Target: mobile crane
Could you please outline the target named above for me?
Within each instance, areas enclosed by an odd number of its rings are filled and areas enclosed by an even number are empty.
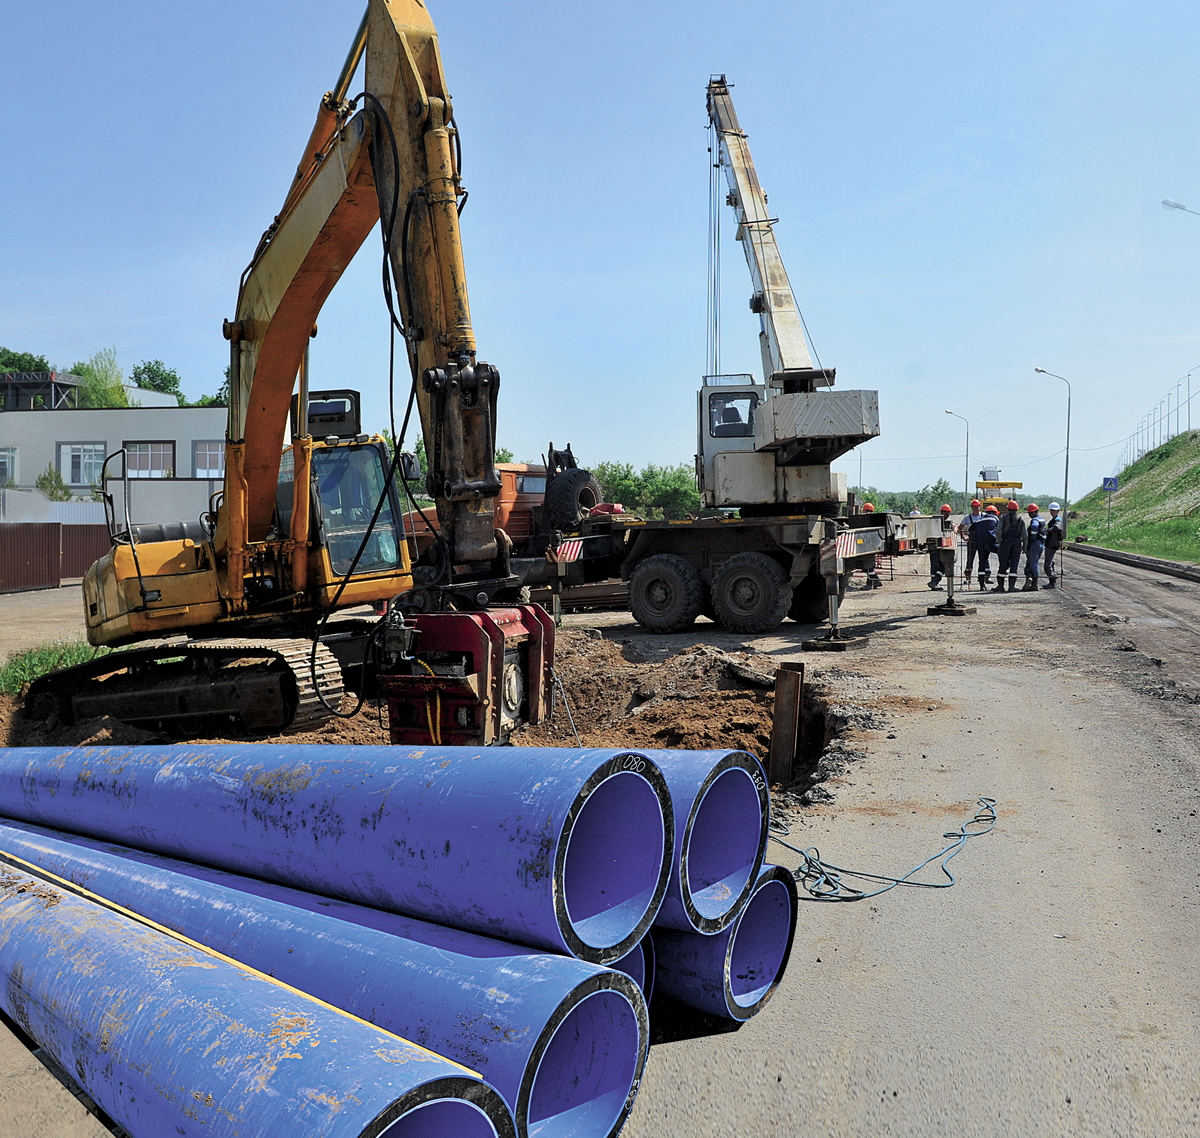
[[[725,172],[726,204],[733,208],[752,283],[749,307],[759,318],[763,377],[720,374],[714,351],[697,397],[696,478],[703,506],[722,510],[722,515],[662,522],[614,515],[584,519],[572,546],[573,562],[556,565],[562,584],[574,585],[619,576],[628,583],[629,606],[636,620],[652,632],[677,632],[704,613],[736,633],[761,633],[775,628],[788,616],[801,623],[830,621],[832,639],[839,639],[839,603],[853,569],[872,567],[877,553],[910,553],[935,547],[951,557],[954,538],[940,518],[901,518],[894,514],[850,513],[845,476],[830,471],[830,462],[880,433],[877,391],[833,390],[837,369],[814,366],[803,324],[775,237],[774,224],[724,75],[711,77],[706,94],[713,144],[713,169]],[[718,179],[714,176],[712,225],[718,225]]]
[[[494,501],[502,486],[494,463],[498,369],[476,359],[459,230],[461,150],[434,26],[421,0],[371,0],[339,79],[321,101],[317,119],[281,210],[264,234],[240,282],[235,318],[223,323],[231,354],[224,490],[201,523],[130,526],[126,475],[123,524],[106,485],[112,547],[85,575],[83,593],[88,640],[98,646],[138,645],[38,680],[26,706],[56,709],[66,721],[102,714],[187,735],[230,721],[249,732],[305,727],[336,714],[344,680],[361,692],[375,685],[387,694],[393,741],[474,744],[502,741],[520,721],[538,722],[551,706],[553,623],[536,607],[488,608],[494,594],[513,585],[507,536],[495,526]],[[385,295],[412,374],[408,408],[417,407],[429,463],[425,489],[436,502],[439,536],[436,563],[415,583],[398,490],[421,476],[413,455],[391,454],[381,438],[362,434],[356,392],[309,393],[308,346],[321,306],[376,222],[382,222]],[[382,620],[326,623],[332,609],[387,601]],[[348,87],[365,54],[365,92],[347,102]],[[292,443],[282,446],[290,409]]]

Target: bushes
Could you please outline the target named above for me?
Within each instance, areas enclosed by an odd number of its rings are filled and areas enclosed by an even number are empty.
[[[672,466],[649,464],[637,473],[631,463],[601,462],[590,467],[602,485],[606,501],[621,503],[629,510],[652,516],[677,519],[700,510],[700,499],[696,487],[694,470],[691,464],[683,463]]]

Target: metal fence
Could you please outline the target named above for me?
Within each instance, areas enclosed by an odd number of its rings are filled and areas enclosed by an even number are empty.
[[[108,527],[101,525],[76,525],[54,521],[50,522],[0,522],[0,594],[60,587],[62,581],[81,578],[93,562],[109,549]]]

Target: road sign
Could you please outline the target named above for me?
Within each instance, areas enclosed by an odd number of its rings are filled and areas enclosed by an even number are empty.
[[[1104,492],[1116,492],[1118,489],[1118,476],[1113,476],[1111,477],[1104,477],[1102,488]]]

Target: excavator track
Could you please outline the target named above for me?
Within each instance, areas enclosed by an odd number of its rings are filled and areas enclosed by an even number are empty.
[[[313,643],[307,639],[230,639],[176,642],[119,650],[81,665],[48,674],[31,683],[25,702],[26,714],[45,719],[54,711],[65,724],[107,715],[135,726],[169,731],[180,737],[197,737],[225,726],[250,734],[306,731],[331,718],[343,695],[343,678],[338,660],[325,645],[317,643],[315,669],[312,664]]]

